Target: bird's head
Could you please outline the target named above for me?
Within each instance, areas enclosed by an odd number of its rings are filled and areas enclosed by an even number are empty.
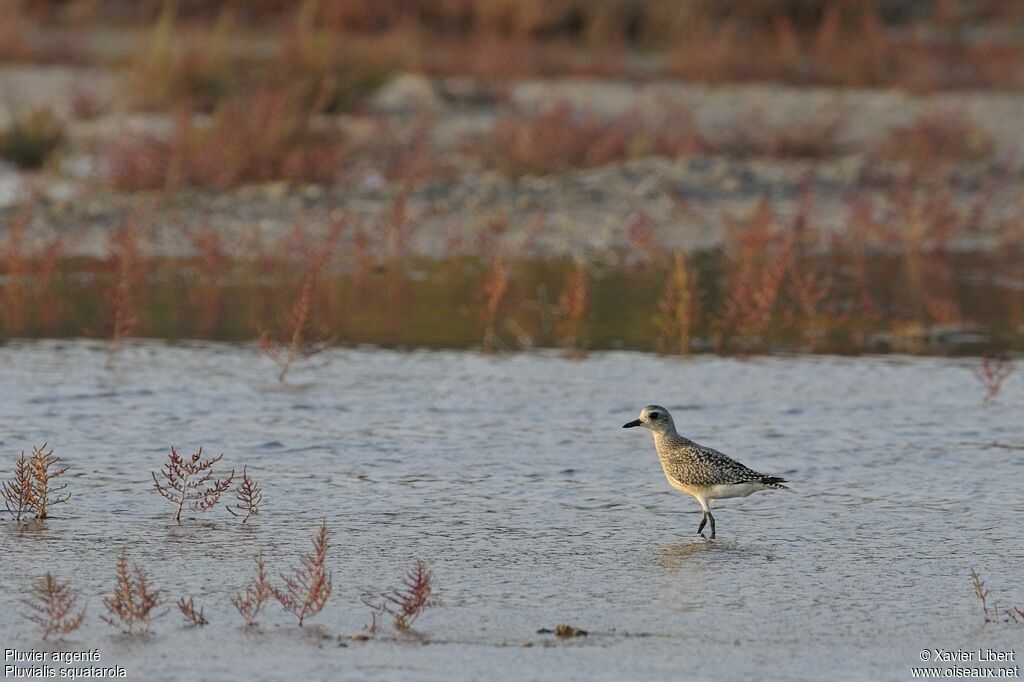
[[[665,408],[657,405],[648,405],[642,409],[639,418],[623,425],[623,428],[630,428],[642,426],[656,433],[663,432],[671,432],[675,430],[674,423],[671,416]]]

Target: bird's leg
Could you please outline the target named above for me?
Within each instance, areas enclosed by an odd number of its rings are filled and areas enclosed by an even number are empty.
[[[711,532],[710,535],[710,539],[715,539],[716,535],[715,526],[715,520],[709,509],[706,513],[707,518],[710,522],[710,528]]]
[[[698,535],[703,535],[702,531],[707,523],[708,519],[708,512],[704,510],[702,520],[699,525],[697,532]]]

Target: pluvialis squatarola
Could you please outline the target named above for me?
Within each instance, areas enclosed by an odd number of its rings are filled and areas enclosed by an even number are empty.
[[[648,405],[641,411],[639,419],[626,423],[623,428],[642,426],[652,431],[658,456],[667,480],[672,487],[694,497],[703,508],[703,517],[697,531],[701,535],[706,524],[710,523],[710,539],[716,538],[715,520],[710,509],[710,500],[747,496],[756,491],[771,489],[787,489],[785,479],[761,474],[717,451],[700,445],[678,434],[671,415],[665,408],[655,405]]]

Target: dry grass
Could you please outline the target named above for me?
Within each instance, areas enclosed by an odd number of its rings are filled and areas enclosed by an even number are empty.
[[[741,158],[755,157],[778,158],[829,158],[842,154],[846,149],[841,139],[846,123],[846,114],[834,105],[817,108],[800,120],[793,120],[782,123],[771,122],[760,109],[747,111],[745,115],[725,129],[703,135],[700,147],[703,153]]]
[[[490,84],[493,93],[500,95],[505,84],[517,79],[569,77],[590,78],[621,78],[650,75],[636,72],[628,62],[627,46],[619,41],[594,46],[582,45],[570,40],[550,40],[518,35],[507,35],[491,32],[481,32],[470,36],[433,35],[425,34],[419,37],[416,48],[407,59],[407,67],[439,77],[455,76],[472,78]]]
[[[974,376],[984,389],[984,400],[986,404],[993,402],[1000,392],[1003,384],[1015,369],[1015,363],[1011,359],[1004,357],[983,357],[978,366],[973,369]]]
[[[532,112],[504,113],[489,132],[465,147],[469,154],[478,156],[488,165],[516,175],[553,173],[573,168],[589,168],[650,156],[661,156],[673,159],[702,155],[781,158],[830,158],[848,151],[842,140],[846,119],[844,112],[834,106],[821,107],[800,120],[779,123],[771,122],[761,111],[751,110],[738,119],[712,131],[699,130],[691,110],[678,103],[664,104],[656,117],[645,117],[636,112],[612,116],[601,116],[591,112],[574,109],[568,102],[557,102]]]
[[[375,120],[375,132],[372,137],[357,145],[352,151],[353,156],[370,160],[380,170],[386,178],[401,185],[407,191],[415,183],[427,180],[435,180],[454,174],[455,169],[431,149],[431,135],[436,122],[433,113],[420,114],[414,123],[383,117]],[[400,195],[396,202],[404,200],[404,196]]]
[[[1019,87],[1023,78],[1024,48],[992,38],[966,40],[957,32],[963,18],[935,16],[923,24],[897,29],[884,23],[877,3],[818,3],[803,19],[783,8],[761,12],[760,16],[741,5],[733,13],[702,12],[688,24],[683,40],[678,36],[674,47],[669,50],[668,71],[684,78],[711,82],[768,80],[799,84],[884,87],[900,86],[916,90],[991,87]]]
[[[131,24],[156,21],[131,63],[136,83],[149,87],[148,100],[203,103],[207,106],[223,95],[268,80],[312,83],[321,103],[349,101],[377,83],[399,60],[436,73],[472,75],[490,80],[571,74],[626,75],[665,73],[701,81],[765,80],[797,84],[898,87],[921,90],[951,88],[1016,88],[1024,82],[1024,46],[1014,35],[1024,21],[1016,2],[932,2],[932,13],[903,20],[887,0],[781,2],[698,0],[560,0],[511,2],[507,0],[323,0],[306,2],[218,0],[182,0],[178,2],[109,0],[57,4],[51,0],[34,0],[31,15],[18,2],[7,2],[0,26],[0,58],[43,61],[82,59],[74,45],[41,46],[40,29],[50,24],[114,16]],[[278,59],[298,68],[276,68],[264,54],[235,54],[252,31],[281,33],[286,26]],[[645,55],[642,60],[628,59],[627,51]],[[370,49],[352,48],[352,43],[372,45]]]
[[[153,27],[140,42],[137,52],[129,62],[128,95],[136,106],[153,109],[184,104],[191,109],[210,110],[224,97],[235,89],[240,70],[240,66],[230,52],[229,44],[233,28],[226,13],[211,28],[208,24],[181,25],[176,15],[175,3],[165,3]]]
[[[486,146],[478,147],[487,163],[517,174],[543,174],[568,168],[597,166],[625,158],[628,150],[628,136],[621,123],[604,121],[588,115],[579,115],[566,103],[560,103],[534,115],[528,116],[507,114],[499,118],[486,140]]]
[[[398,44],[393,39],[354,39],[352,35],[342,33],[318,23],[315,15],[317,4],[307,2],[298,12],[290,28],[282,34],[276,53],[268,68],[268,86],[285,91],[304,107],[316,112],[336,113],[350,108],[386,82],[399,64]]]
[[[317,22],[316,2],[294,3],[296,9],[278,23],[273,34],[276,44],[271,55],[246,43],[253,38],[236,21],[237,13],[221,11],[214,17],[188,17],[173,3],[165,3],[154,24],[129,62],[129,98],[136,106],[149,109],[183,107],[190,111],[213,111],[227,99],[243,97],[259,91],[278,93],[294,102],[297,110],[316,113],[341,111],[362,100],[388,79],[398,60],[395,40],[376,37],[355,38]]]
[[[922,167],[944,162],[982,161],[991,158],[995,151],[995,142],[991,135],[960,112],[949,110],[938,110],[921,113],[909,124],[894,128],[878,146],[877,153],[884,158],[908,161]]]
[[[559,102],[530,113],[507,113],[499,118],[489,133],[469,147],[470,152],[480,155],[487,164],[515,174],[544,174],[572,168],[588,168],[650,155],[662,155],[672,158],[701,153],[703,146],[689,110],[680,105],[667,105],[658,121],[649,121],[635,113],[610,118],[575,110],[567,102]]]
[[[266,91],[226,101],[220,104],[209,122],[204,124],[186,112],[179,113],[175,130],[169,139],[153,134],[130,134],[112,143],[106,152],[111,184],[122,190],[172,189],[189,186],[223,189],[241,184],[283,180],[293,182],[330,184],[339,176],[345,156],[345,145],[336,132],[329,128],[318,127],[310,113],[284,94]]]

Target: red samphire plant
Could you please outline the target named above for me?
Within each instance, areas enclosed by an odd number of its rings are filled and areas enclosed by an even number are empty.
[[[23,616],[37,625],[44,639],[54,634],[61,636],[79,628],[84,619],[85,609],[77,610],[77,597],[68,585],[57,580],[51,573],[47,572],[33,588],[28,597],[22,600],[22,604],[29,610]]]
[[[234,470],[224,479],[212,479],[212,466],[222,458],[223,454],[210,458],[203,458],[202,447],[189,458],[182,458],[172,446],[167,463],[163,467],[161,473],[162,481],[155,472],[151,472],[156,491],[176,506],[175,520],[180,524],[182,511],[187,507],[191,512],[206,512],[216,506],[222,493],[229,488],[234,475]]]
[[[166,610],[157,613],[156,609],[163,603],[160,590],[151,589],[147,573],[136,563],[129,572],[126,555],[126,551],[123,547],[118,559],[115,588],[111,596],[103,600],[108,613],[100,618],[112,626],[119,627],[125,633],[131,635],[137,622],[142,625],[144,631],[148,632],[152,620],[165,614]]]
[[[255,559],[256,570],[254,578],[246,585],[243,592],[236,593],[231,600],[245,622],[246,627],[250,627],[255,624],[256,618],[261,610],[263,605],[270,597],[274,596],[274,590],[267,578],[263,557],[260,553]]]
[[[236,491],[236,502],[226,507],[230,514],[242,517],[243,524],[251,517],[259,514],[259,506],[262,501],[262,491],[259,485],[247,472],[247,465],[243,470],[242,479]]]
[[[376,602],[364,599],[364,603],[371,608],[371,633],[376,630],[377,616],[384,613],[391,614],[396,629],[403,631],[409,630],[421,613],[427,609],[437,606],[438,602],[432,597],[433,588],[432,573],[423,561],[417,561],[413,568],[409,570],[403,578],[401,587],[396,588],[385,594]]]
[[[306,618],[318,614],[325,607],[332,590],[332,574],[326,567],[326,556],[328,545],[328,531],[323,520],[313,542],[313,551],[302,555],[300,565],[292,569],[290,573],[281,576],[284,585],[283,589],[273,588],[273,594],[284,609],[296,616],[300,627]]]

